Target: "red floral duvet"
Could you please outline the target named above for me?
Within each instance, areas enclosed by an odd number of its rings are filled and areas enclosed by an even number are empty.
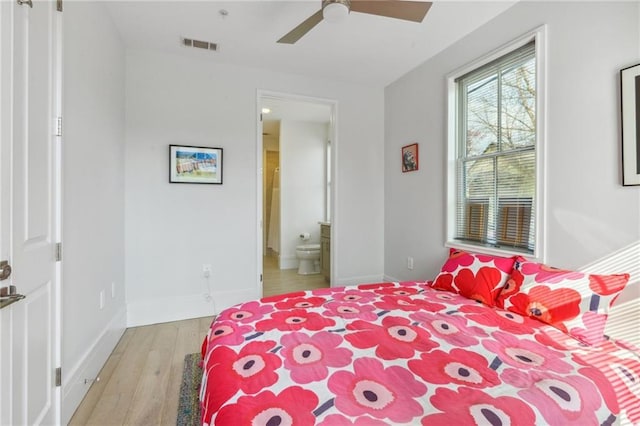
[[[627,345],[609,340],[597,346],[587,346],[543,323],[514,313],[483,305],[455,294],[434,290],[424,283],[385,283],[293,293],[245,303],[225,310],[215,320],[203,345],[202,422],[208,425],[355,425],[362,426],[395,424],[452,425],[531,425],[536,424],[567,425],[640,424],[640,353]]]

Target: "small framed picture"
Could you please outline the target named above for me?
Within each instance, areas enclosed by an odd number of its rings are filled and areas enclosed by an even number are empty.
[[[170,145],[169,178],[169,183],[187,183],[210,184],[222,184],[223,170],[223,148],[203,147],[176,145]]]
[[[419,166],[418,146],[417,142],[409,145],[402,147],[402,172],[409,172],[418,170]]]
[[[621,92],[622,137],[622,165],[623,169],[622,180],[624,186],[640,185],[640,64],[620,70]]]

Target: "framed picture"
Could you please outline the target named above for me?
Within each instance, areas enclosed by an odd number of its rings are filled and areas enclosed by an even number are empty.
[[[175,145],[170,145],[169,178],[170,183],[187,183],[210,184],[222,184],[223,170],[223,148],[218,148]]]
[[[418,145],[419,144],[415,143],[402,147],[402,173],[407,172],[414,171],[418,170],[419,162],[418,149]]]
[[[620,70],[621,90],[622,143],[622,163],[623,171],[623,186],[640,185],[640,64]]]

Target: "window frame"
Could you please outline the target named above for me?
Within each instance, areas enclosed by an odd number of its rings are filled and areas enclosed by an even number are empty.
[[[547,135],[546,130],[547,112],[546,103],[546,75],[547,67],[546,24],[533,30],[447,75],[447,167],[446,238],[445,246],[458,248],[479,253],[483,253],[503,256],[522,255],[533,260],[544,262],[546,249],[546,179],[545,160]],[[533,254],[525,254],[510,247],[495,247],[487,245],[475,244],[456,239],[456,219],[458,200],[456,163],[459,146],[458,141],[458,136],[460,129],[459,110],[456,79],[514,51],[531,42],[535,41],[536,79],[536,118],[535,161],[536,166],[535,199],[534,207],[535,223]]]

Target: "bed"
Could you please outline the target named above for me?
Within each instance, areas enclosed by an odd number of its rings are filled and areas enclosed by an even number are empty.
[[[434,281],[381,283],[292,293],[248,302],[226,309],[216,317],[203,344],[203,378],[201,388],[202,423],[206,425],[386,425],[390,424],[457,425],[531,425],[536,424],[565,425],[640,424],[640,351],[630,344],[602,335],[608,309],[629,279],[628,275],[597,276],[553,269],[521,258],[500,258],[453,250]]]

